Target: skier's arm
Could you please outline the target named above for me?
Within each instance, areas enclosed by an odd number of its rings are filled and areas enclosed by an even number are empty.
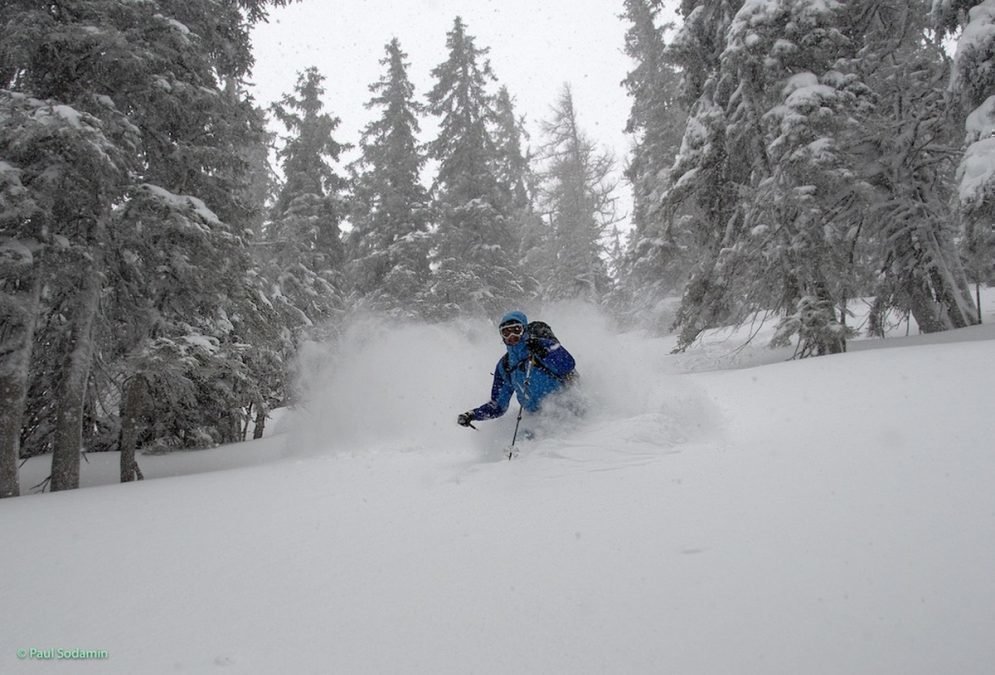
[[[499,361],[495,370],[490,401],[472,411],[475,420],[483,420],[496,418],[502,416],[507,410],[513,391],[513,386],[505,371],[503,364]]]

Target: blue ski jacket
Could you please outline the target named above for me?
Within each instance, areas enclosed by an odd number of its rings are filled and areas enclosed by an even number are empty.
[[[563,346],[554,340],[530,337],[527,331],[521,340],[513,345],[506,345],[507,354],[500,359],[495,368],[490,400],[472,411],[475,420],[493,419],[502,416],[507,410],[513,392],[526,412],[535,412],[539,410],[544,399],[570,383],[575,373],[575,360]],[[517,320],[528,326],[527,317],[520,312],[510,312],[500,321]]]

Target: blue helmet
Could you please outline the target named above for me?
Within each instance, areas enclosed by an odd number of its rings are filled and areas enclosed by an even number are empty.
[[[528,320],[526,316],[522,311],[514,310],[505,314],[501,319],[499,323],[499,327],[510,324],[519,323],[524,326],[528,326]]]

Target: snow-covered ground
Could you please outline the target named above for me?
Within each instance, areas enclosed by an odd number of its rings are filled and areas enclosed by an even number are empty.
[[[544,312],[580,363],[590,414],[576,426],[547,429],[512,462],[499,459],[515,428],[512,414],[471,431],[455,426],[455,414],[484,401],[501,346],[491,327],[475,324],[432,327],[365,322],[350,334],[347,353],[316,349],[309,354],[309,404],[281,419],[267,439],[205,451],[139,459],[147,481],[113,486],[117,455],[91,455],[82,470],[83,490],[0,500],[0,529],[7,543],[0,568],[0,673],[580,673],[989,675],[995,669],[995,296],[987,294],[985,326],[946,334],[861,341],[845,355],[798,361],[764,347],[764,332],[742,349],[742,332],[715,332],[684,355],[669,355],[673,339],[614,333],[607,321],[579,307]],[[31,650],[103,650],[107,658],[58,663],[29,655]],[[24,492],[48,474],[41,457],[21,469]]]

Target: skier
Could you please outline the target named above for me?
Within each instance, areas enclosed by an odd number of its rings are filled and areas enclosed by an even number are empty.
[[[538,330],[530,331],[530,325],[525,314],[519,311],[510,311],[499,322],[499,332],[508,352],[500,359],[495,369],[490,401],[472,410],[460,414],[457,419],[458,424],[465,427],[472,426],[472,422],[500,417],[506,412],[513,392],[525,411],[532,413],[539,411],[544,400],[549,396],[564,389],[576,379],[575,361],[571,354],[554,338],[531,334],[545,332]]]

